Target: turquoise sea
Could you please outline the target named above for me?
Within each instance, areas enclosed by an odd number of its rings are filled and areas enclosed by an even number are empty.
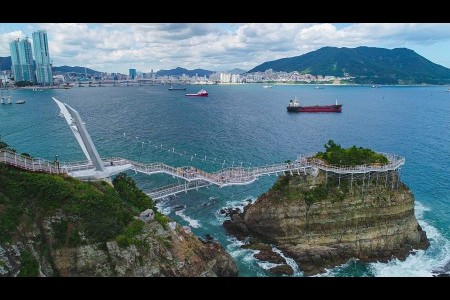
[[[57,154],[60,161],[85,160],[81,150],[51,97],[55,97],[79,111],[101,156],[118,156],[146,162],[160,161],[177,166],[191,165],[211,172],[231,165],[248,167],[292,160],[299,154],[320,151],[328,140],[332,139],[346,147],[353,145],[368,147],[378,151],[394,153],[407,157],[402,172],[401,178],[412,190],[416,198],[416,215],[431,241],[430,249],[410,255],[404,262],[393,260],[387,263],[364,264],[354,260],[319,276],[431,276],[450,260],[450,96],[447,87],[413,87],[327,86],[323,89],[302,85],[276,85],[269,89],[254,85],[203,86],[211,94],[206,98],[187,98],[184,93],[196,93],[202,86],[187,86],[187,91],[167,91],[168,86],[148,86],[77,88],[37,92],[29,90],[14,90],[10,92],[14,100],[24,99],[25,105],[0,105],[0,134],[2,139],[20,152],[26,152],[34,156],[53,160]],[[228,250],[238,263],[240,276],[273,276],[266,271],[270,264],[259,262],[252,257],[253,251],[240,249],[237,241],[226,234],[221,225],[224,219],[219,213],[221,207],[242,206],[250,199],[254,200],[274,183],[276,176],[266,176],[247,186],[218,188],[211,187],[183,193],[160,202],[160,209],[182,224],[191,226],[194,233],[200,236],[211,234]],[[286,112],[286,105],[296,95],[304,105],[343,103],[343,113],[295,114]],[[129,172],[144,191],[163,185],[176,183],[177,179],[164,175],[146,176]],[[294,262],[287,259],[296,271],[294,276],[303,276]],[[185,210],[174,211],[172,207],[185,204]]]

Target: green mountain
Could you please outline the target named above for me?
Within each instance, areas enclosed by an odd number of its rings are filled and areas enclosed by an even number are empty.
[[[238,68],[234,68],[234,69],[228,71],[225,73],[236,74],[241,74],[246,73],[246,71],[242,69]]]
[[[55,72],[68,73],[66,72],[75,73],[85,74],[85,72],[88,74],[92,74],[101,73],[101,72],[88,68],[77,66],[71,67],[73,66],[62,66],[58,67],[53,67],[53,71]]]
[[[344,73],[348,73],[352,76],[357,77],[352,82],[359,83],[392,84],[446,84],[450,83],[450,69],[434,63],[421,56],[412,50],[405,48],[388,49],[371,47],[344,48],[328,47],[324,47],[315,51],[299,56],[287,58],[266,62],[252,69],[247,73],[258,72],[263,72],[268,69],[272,69],[278,71],[309,73],[313,75],[329,75],[343,77]]]
[[[201,77],[206,75],[207,76],[211,75],[211,74],[215,73],[214,71],[199,69],[189,70],[184,68],[178,67],[177,68],[168,70],[160,70],[156,72],[157,77],[158,76],[182,76],[180,75],[185,74],[188,76],[195,76],[196,74]]]

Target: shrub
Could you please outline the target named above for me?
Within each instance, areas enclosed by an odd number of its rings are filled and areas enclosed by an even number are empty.
[[[324,146],[326,150],[323,152],[318,152],[314,157],[321,159],[330,164],[340,166],[352,166],[368,164],[384,164],[388,163],[388,159],[383,155],[375,152],[371,149],[353,146],[349,148],[343,148],[338,144],[336,144],[333,140],[329,140]]]
[[[138,188],[132,178],[128,176],[124,173],[121,173],[113,179],[113,184],[115,189],[123,200],[130,204],[136,208],[140,211],[143,211],[150,208],[154,208],[154,203],[150,197],[148,196]]]
[[[39,265],[38,261],[34,258],[30,252],[26,251],[25,251],[21,253],[21,267],[19,272],[18,277],[38,277],[39,275]]]

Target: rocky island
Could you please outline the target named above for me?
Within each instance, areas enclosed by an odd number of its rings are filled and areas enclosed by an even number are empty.
[[[242,247],[258,250],[256,258],[279,264],[271,271],[284,274],[293,274],[286,262],[271,249],[275,246],[288,256],[295,260],[305,275],[313,275],[324,271],[328,268],[342,264],[353,258],[367,262],[378,261],[386,261],[393,258],[405,259],[414,249],[426,249],[429,245],[426,235],[416,220],[414,213],[414,196],[407,186],[399,180],[399,170],[394,159],[361,147],[344,148],[330,140],[325,146],[326,150],[306,158],[313,167],[304,173],[281,176],[270,190],[262,195],[252,204],[248,204],[243,211],[229,210],[230,220],[224,221],[224,226],[229,233],[242,240],[250,242]],[[337,172],[344,169],[349,172]]]
[[[182,227],[157,211],[152,200],[135,186],[134,180],[122,173],[113,180],[113,186],[105,182],[85,182],[69,177],[39,173],[31,173],[0,164],[0,277],[11,276],[74,276],[237,276],[238,271],[235,262],[222,246],[211,240],[202,240],[193,235],[188,228]]]

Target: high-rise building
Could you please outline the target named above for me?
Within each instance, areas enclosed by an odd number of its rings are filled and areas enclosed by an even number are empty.
[[[15,40],[10,43],[10,47],[12,66],[11,66],[15,81],[28,81],[34,83],[36,82],[34,68],[34,63],[33,61],[31,44],[27,38],[21,40],[19,39]]]
[[[33,47],[35,59],[36,67],[36,71],[37,83],[42,84],[46,84],[50,85],[53,81],[52,73],[52,69],[48,46],[47,33],[45,30],[39,30],[32,33],[33,39]]]
[[[129,69],[129,76],[131,80],[134,80],[136,77],[136,69]]]

